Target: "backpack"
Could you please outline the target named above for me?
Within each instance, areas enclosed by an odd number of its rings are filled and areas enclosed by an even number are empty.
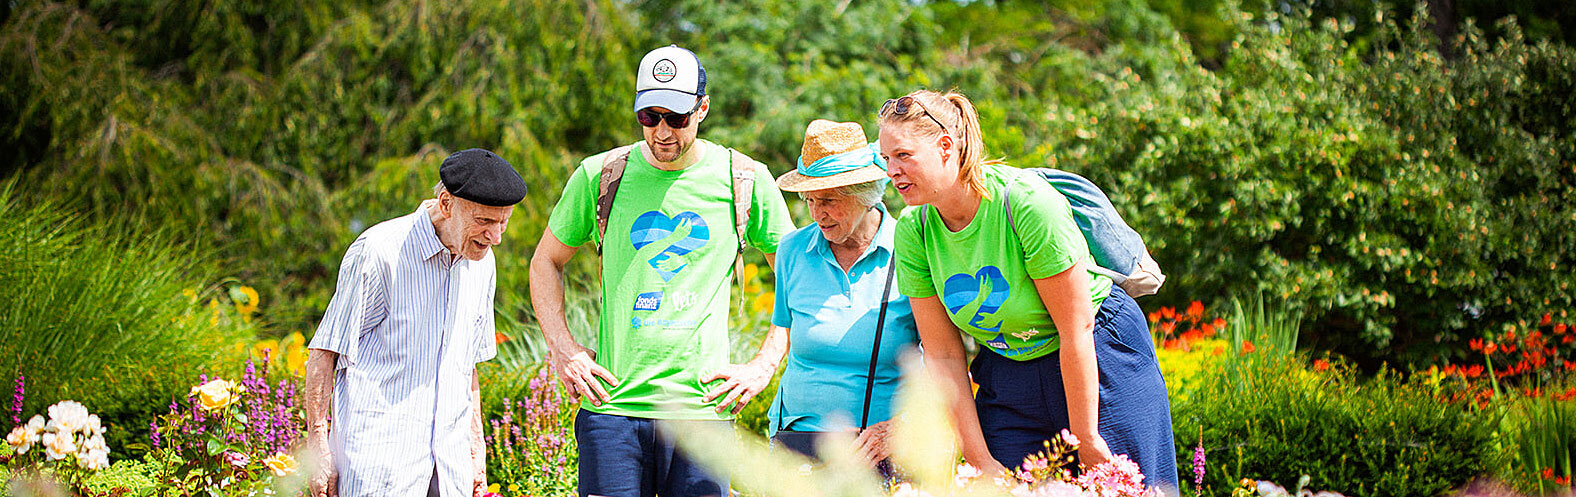
[[[751,209],[755,179],[755,162],[737,150],[728,147],[729,154],[732,212],[738,244],[734,261],[734,274],[741,292],[739,313],[743,314],[743,263],[742,256],[747,244],[746,235]],[[606,230],[614,200],[630,155],[639,143],[617,147],[604,156],[596,205],[596,216],[598,233],[597,254],[601,254]]]
[[[1026,172],[1039,176],[1067,198],[1075,221],[1086,240],[1095,265],[1089,271],[1108,277],[1132,297],[1151,295],[1157,292],[1166,279],[1157,262],[1150,256],[1139,234],[1124,222],[1102,190],[1085,178],[1076,174],[1052,168],[1025,168]],[[1008,222],[1015,236],[1018,236],[1010,195],[1004,193],[1003,202]],[[928,213],[922,212],[920,218],[922,226]]]

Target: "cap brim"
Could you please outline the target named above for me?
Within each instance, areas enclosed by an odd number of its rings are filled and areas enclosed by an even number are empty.
[[[650,89],[638,93],[634,103],[634,111],[639,111],[646,108],[655,107],[661,107],[676,113],[687,113],[692,112],[698,103],[698,95],[670,89]]]
[[[800,173],[796,170],[788,172],[778,178],[777,183],[781,190],[791,192],[803,192],[827,189],[859,184],[888,178],[886,171],[876,166],[872,165],[858,169],[842,172],[834,175],[822,177],[807,176]]]

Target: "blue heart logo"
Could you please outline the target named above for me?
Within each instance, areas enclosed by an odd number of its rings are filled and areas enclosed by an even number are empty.
[[[967,324],[985,332],[999,333],[1001,320],[993,317],[1010,296],[1010,286],[998,267],[992,266],[985,266],[973,274],[963,273],[956,274],[948,278],[943,285],[942,300],[950,312],[957,316],[971,316]]]
[[[686,211],[670,217],[654,209],[640,215],[632,224],[630,238],[636,251],[635,260],[644,260],[659,273],[665,283],[690,264],[687,255],[704,246],[709,241],[709,230],[703,218],[694,212]]]

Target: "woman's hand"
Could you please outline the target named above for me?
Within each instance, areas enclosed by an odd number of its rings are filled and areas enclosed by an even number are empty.
[[[721,379],[726,380],[723,384],[707,393],[703,400],[708,403],[719,397],[723,397],[716,407],[718,414],[727,411],[738,415],[750,401],[768,386],[773,375],[776,371],[776,365],[761,361],[751,361],[744,364],[727,364],[718,371],[703,376],[700,381],[707,383]]]
[[[871,467],[891,456],[891,450],[888,441],[891,425],[891,421],[884,421],[870,426],[860,432],[855,440],[855,445],[857,452],[866,462]]]
[[[1103,437],[1097,434],[1083,435],[1079,437],[1080,445],[1076,448],[1080,464],[1086,468],[1092,468],[1109,460],[1114,459],[1114,455],[1110,451]]]

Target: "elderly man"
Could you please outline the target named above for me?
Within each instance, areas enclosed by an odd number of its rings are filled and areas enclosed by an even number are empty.
[[[783,239],[779,252],[773,325],[789,329],[789,356],[769,416],[774,444],[813,456],[814,440],[822,432],[844,430],[857,421],[857,445],[864,459],[890,476],[890,466],[881,463],[891,454],[886,440],[894,400],[901,373],[896,362],[901,353],[916,348],[918,337],[908,299],[893,289],[894,220],[881,202],[887,179],[885,165],[858,124],[816,120],[808,125],[798,167],[776,180],[781,190],[800,193],[814,223],[791,233]]]
[[[709,111],[705,73],[695,54],[673,45],[648,52],[638,69],[634,112],[645,140],[585,159],[572,173],[531,261],[531,295],[555,372],[571,392],[585,399],[574,424],[579,452],[579,494],[624,497],[726,495],[727,479],[709,474],[682,455],[657,427],[656,419],[724,423],[765,386],[778,365],[782,337],[770,338],[757,360],[745,365],[729,365],[729,279],[746,244],[761,250],[771,264],[779,239],[793,228],[787,209],[766,168],[740,153],[696,137]],[[602,304],[595,351],[577,343],[570,333],[564,317],[563,266],[585,244],[595,244],[602,258]]]
[[[448,156],[439,168],[441,182],[434,187],[437,198],[411,214],[380,223],[364,231],[347,250],[342,262],[335,293],[311,344],[305,381],[309,448],[319,457],[319,466],[310,483],[312,496],[479,496],[485,487],[485,453],[475,364],[495,356],[494,325],[495,262],[490,248],[500,242],[513,208],[526,194],[526,185],[508,162],[486,150],[470,149]]]

